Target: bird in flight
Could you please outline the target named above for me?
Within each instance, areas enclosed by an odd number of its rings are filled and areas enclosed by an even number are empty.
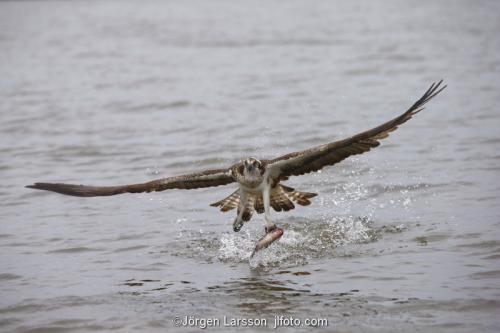
[[[276,232],[276,226],[271,220],[271,207],[276,211],[288,211],[295,208],[294,203],[303,206],[309,205],[317,193],[299,191],[282,183],[291,177],[307,174],[338,163],[350,156],[364,153],[378,146],[381,140],[385,138],[400,125],[411,119],[414,115],[423,110],[426,103],[446,88],[440,80],[437,84],[433,83],[430,87],[407,111],[395,118],[376,127],[345,139],[321,145],[301,151],[291,153],[272,159],[259,159],[252,157],[243,160],[227,168],[206,170],[200,172],[154,180],[144,183],[116,186],[92,186],[57,183],[47,183],[39,182],[25,187],[35,189],[46,190],[68,195],[83,197],[108,196],[126,193],[134,193],[160,191],[172,189],[191,189],[211,187],[230,184],[237,182],[238,188],[227,197],[210,205],[219,208],[223,213],[236,208],[237,212],[232,228],[236,232],[241,229],[244,223],[250,221],[254,212],[265,214],[265,231],[267,235],[274,231],[278,236],[274,237],[270,242],[281,236],[282,232]],[[267,246],[268,242],[259,246]]]

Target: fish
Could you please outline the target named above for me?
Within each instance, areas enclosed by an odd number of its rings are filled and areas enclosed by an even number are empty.
[[[266,248],[275,241],[279,239],[283,235],[284,231],[284,230],[280,228],[276,228],[269,232],[257,242],[255,248],[250,257],[251,259],[255,254],[256,252],[262,249]]]

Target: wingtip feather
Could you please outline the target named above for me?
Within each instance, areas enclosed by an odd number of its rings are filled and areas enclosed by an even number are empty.
[[[31,185],[26,185],[25,188],[36,189],[43,189],[43,184],[45,183],[35,183]]]

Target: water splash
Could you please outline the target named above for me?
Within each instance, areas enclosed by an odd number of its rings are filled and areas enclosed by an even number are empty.
[[[325,257],[335,257],[337,247],[349,244],[361,244],[373,242],[380,238],[383,229],[374,227],[374,222],[367,217],[358,217],[349,215],[335,217],[312,219],[291,218],[284,221],[277,221],[278,225],[284,229],[284,234],[281,238],[266,249],[260,251],[250,260],[250,256],[258,239],[262,237],[262,232],[248,227],[237,233],[231,232],[220,234],[214,231],[196,231],[184,230],[181,238],[177,238],[174,244],[169,244],[170,251],[175,249],[176,256],[189,257],[210,262],[214,260],[229,263],[238,263],[249,262],[251,267],[275,267],[279,265],[302,265],[313,259]]]

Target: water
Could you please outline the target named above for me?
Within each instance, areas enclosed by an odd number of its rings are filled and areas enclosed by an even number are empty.
[[[0,177],[0,330],[6,332],[129,331],[152,332],[197,332],[197,327],[173,327],[174,317],[221,318],[267,318],[272,329],[274,315],[328,319],[328,330],[347,332],[497,332],[500,326],[500,219],[499,144],[500,4],[494,1],[392,1],[282,2],[186,1],[180,2],[26,1],[0,3]],[[285,183],[300,190],[318,192],[312,206],[272,215],[285,232],[283,238],[249,262],[250,251],[263,232],[262,216],[253,219],[240,233],[232,233],[233,212],[224,215],[208,205],[231,193],[235,186],[100,198],[75,198],[23,188],[36,180],[110,185],[142,181],[227,165],[249,155],[267,158],[337,139],[368,129],[399,114],[424,92],[431,82],[444,78],[449,87],[420,114],[386,139],[381,147],[316,174],[291,179]]]

